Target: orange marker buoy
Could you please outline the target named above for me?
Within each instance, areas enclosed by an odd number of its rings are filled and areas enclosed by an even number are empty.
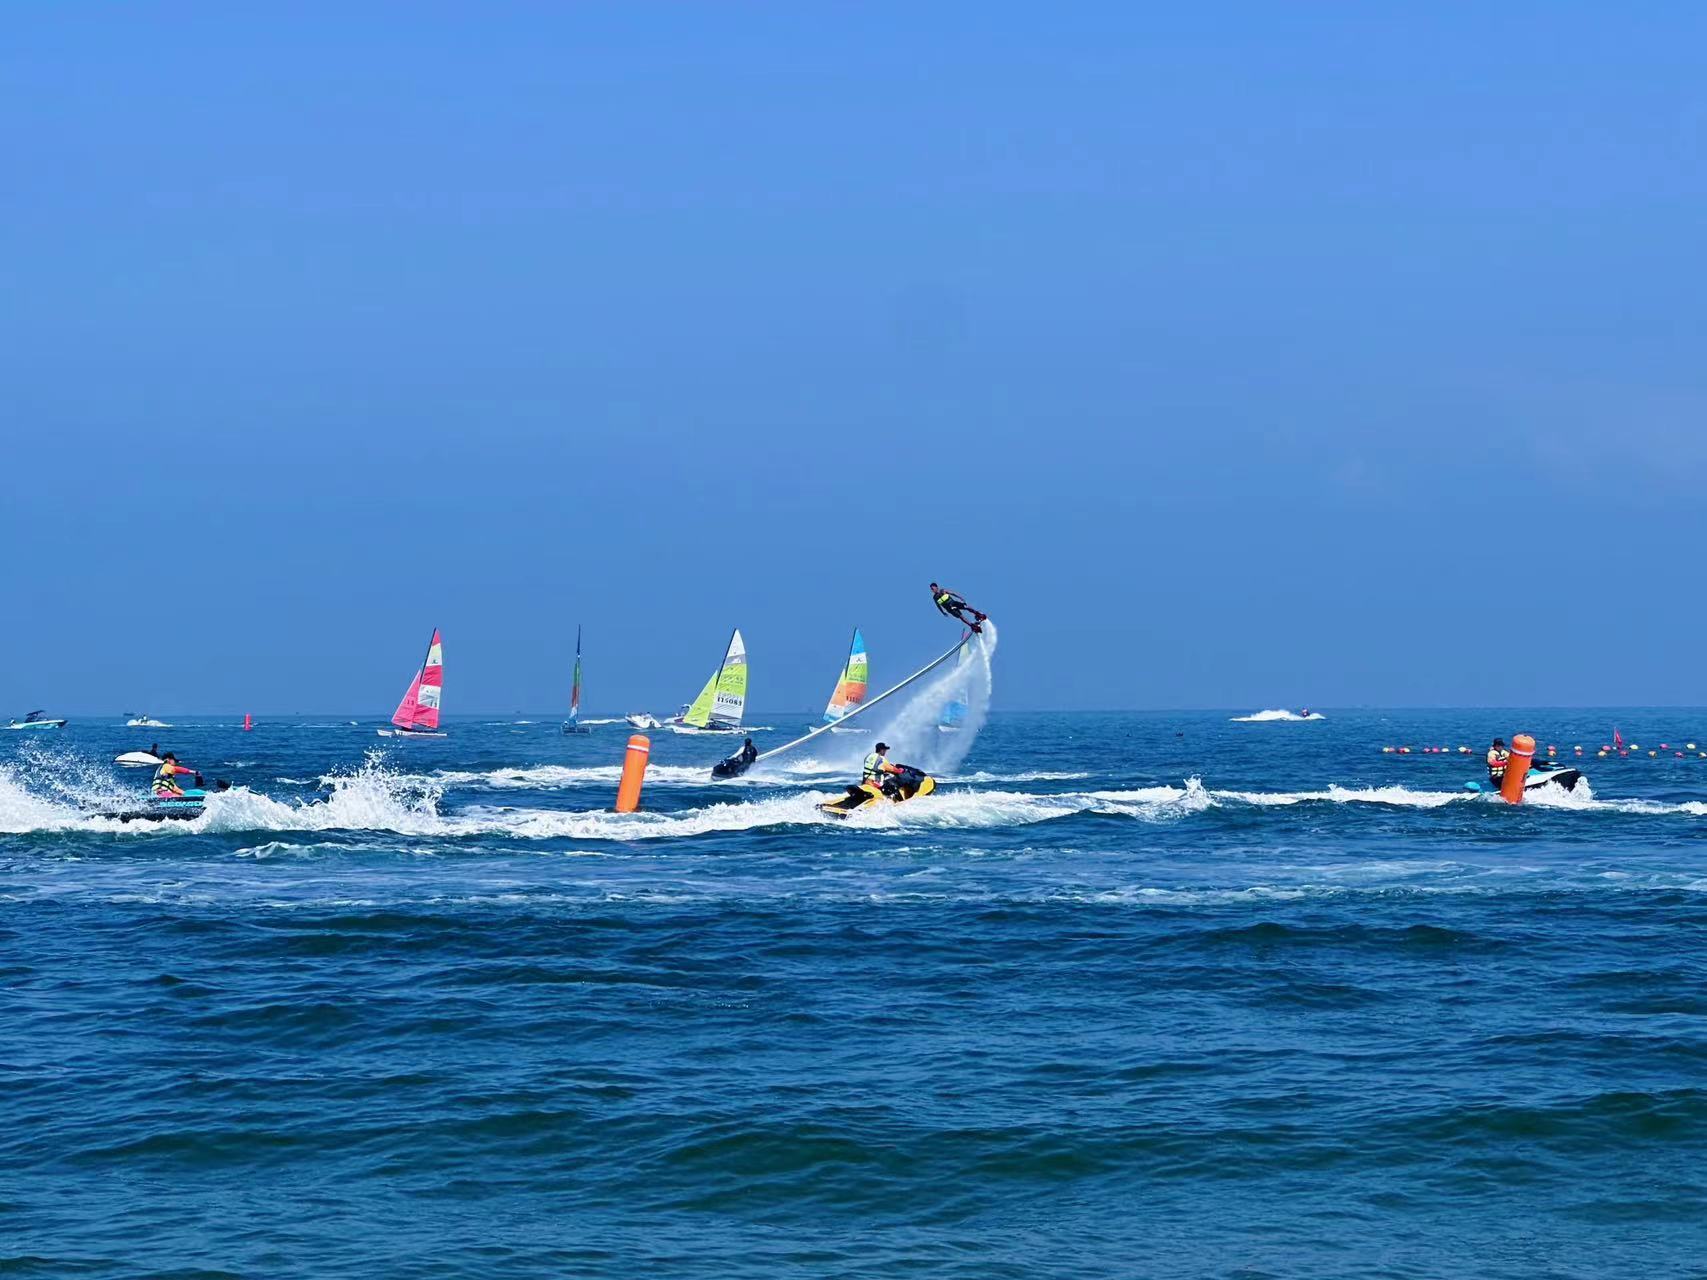
[[[243,731],[252,731],[253,727],[252,715],[245,712],[243,726]]]
[[[1501,794],[1508,803],[1520,804],[1523,798],[1524,782],[1535,752],[1535,741],[1530,735],[1518,733],[1513,736],[1508,762],[1501,786]]]
[[[616,813],[630,813],[638,810],[646,769],[649,761],[650,741],[645,735],[636,734],[629,738],[626,751],[616,804]]]

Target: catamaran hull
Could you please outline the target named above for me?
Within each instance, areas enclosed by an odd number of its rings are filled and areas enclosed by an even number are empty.
[[[448,737],[448,732],[436,730],[420,730],[397,728],[381,728],[376,731],[379,736],[383,737],[440,739]]]
[[[564,735],[588,735],[592,732],[589,727],[574,723],[568,722],[564,722],[561,726],[561,733]]]

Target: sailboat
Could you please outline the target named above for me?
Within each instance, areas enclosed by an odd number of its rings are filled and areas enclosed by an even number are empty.
[[[394,729],[378,729],[379,736],[443,738],[449,735],[439,730],[443,672],[442,641],[440,631],[435,628],[424,660],[391,718]]]
[[[869,666],[865,642],[857,626],[853,633],[847,658],[820,723],[833,725],[847,715],[864,700],[867,691]]]
[[[737,627],[733,633],[720,667],[707,682],[695,700],[669,721],[672,726],[708,732],[736,732],[741,728],[748,681],[747,658],[742,637]]]
[[[561,732],[566,735],[575,734],[589,734],[591,729],[578,723],[582,689],[581,627],[578,625],[569,717],[561,724]]]

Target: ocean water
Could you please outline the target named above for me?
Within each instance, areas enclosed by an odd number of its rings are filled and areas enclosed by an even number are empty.
[[[1707,737],[1707,711],[1326,713],[1326,720],[1233,720],[1253,708],[1206,714],[993,714],[974,740],[916,725],[895,755],[931,756],[945,772],[938,795],[840,824],[815,814],[869,738],[835,734],[814,767],[714,786],[704,770],[739,740],[657,733],[645,814],[609,814],[627,726],[561,737],[554,721],[452,720],[449,739],[391,744],[340,718],[135,731],[91,722],[0,743],[0,1273],[9,1276],[490,1277],[1499,1277],[1707,1275],[1707,759],[1670,752]],[[1462,788],[1481,773],[1475,757],[1381,754],[1381,745],[1471,745],[1520,729],[1588,755],[1590,793],[1514,808]],[[122,826],[81,815],[141,793],[147,776],[107,762],[153,736],[233,787],[196,823]],[[798,714],[756,715],[764,748],[804,726]],[[1629,759],[1594,759],[1615,722],[1641,749]]]

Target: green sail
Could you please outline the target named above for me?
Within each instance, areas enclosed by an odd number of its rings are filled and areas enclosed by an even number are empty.
[[[681,719],[684,725],[697,728],[738,728],[742,719],[747,686],[747,663],[743,640],[738,629],[733,634],[720,668],[707,682]]]
[[[716,689],[721,671],[710,677],[683,717],[683,724],[697,728],[706,728],[709,724]]]

